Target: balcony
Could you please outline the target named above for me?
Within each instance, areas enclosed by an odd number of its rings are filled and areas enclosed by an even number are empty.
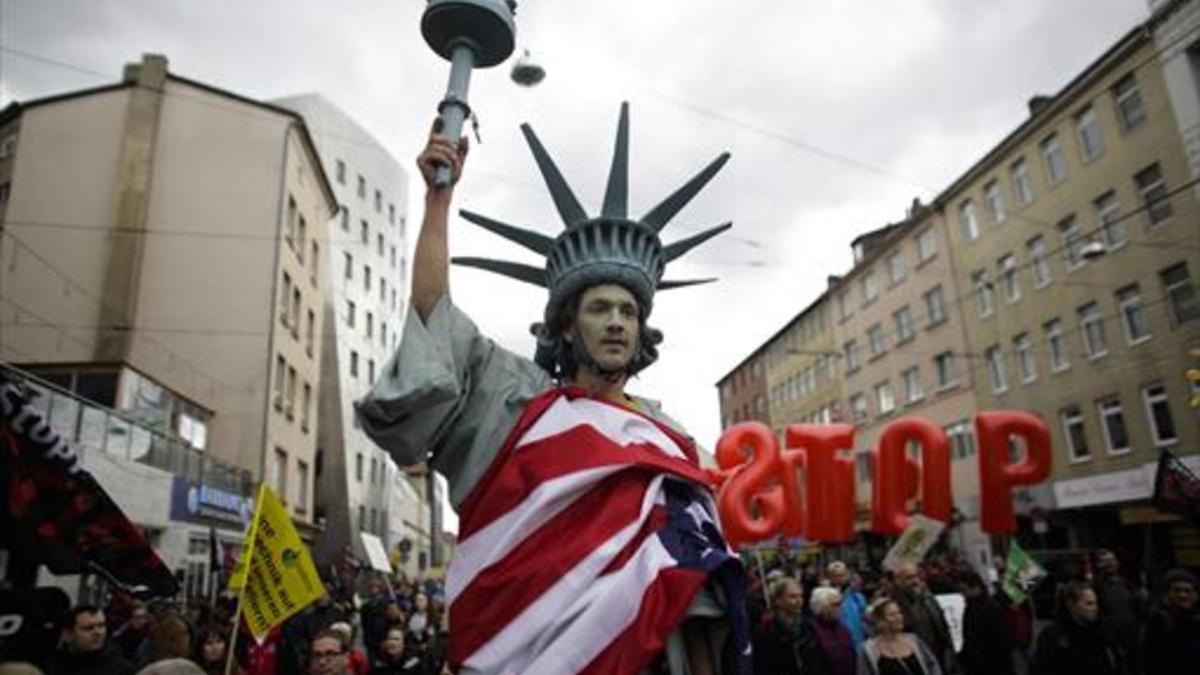
[[[176,436],[89,401],[73,393],[60,388],[25,371],[0,362],[0,371],[19,382],[23,382],[30,393],[34,394],[32,405],[45,416],[53,429],[69,442],[81,460],[90,452],[102,452],[118,458],[137,462],[185,477],[188,481],[247,497],[254,496],[255,483],[251,471],[216,460]]]

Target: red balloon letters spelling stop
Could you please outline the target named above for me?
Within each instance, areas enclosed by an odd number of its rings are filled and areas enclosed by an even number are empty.
[[[854,461],[848,454],[854,448],[854,427],[847,424],[787,426],[785,433],[786,448],[781,450],[772,431],[762,423],[748,422],[731,426],[719,440],[715,454],[720,469],[711,473],[718,488],[718,511],[728,539],[733,545],[784,535],[825,542],[843,542],[854,538]],[[952,511],[951,461],[947,436],[940,427],[922,418],[904,417],[886,426],[871,457],[873,468],[871,530],[885,535],[902,533],[908,521],[907,503],[918,498],[923,515],[949,523]],[[1049,434],[1042,420],[1023,411],[986,411],[975,415],[980,486],[980,528],[989,534],[1015,531],[1012,488],[1044,481],[1052,470]],[[1018,462],[1009,452],[1012,438],[1019,439],[1026,452]],[[916,460],[907,452],[910,445],[919,448]]]

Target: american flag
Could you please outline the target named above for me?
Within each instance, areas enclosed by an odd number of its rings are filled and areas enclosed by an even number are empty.
[[[460,515],[460,540],[447,572],[446,590],[450,608],[450,664],[469,673],[637,673],[655,660],[707,579],[711,579],[724,597],[731,635],[724,657],[724,673],[749,673],[751,663],[741,564],[721,536],[707,482],[690,440],[653,419],[574,389],[552,389],[530,403],[485,476],[463,504]]]

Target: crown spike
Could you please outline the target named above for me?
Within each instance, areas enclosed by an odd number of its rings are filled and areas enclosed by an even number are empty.
[[[629,125],[628,102],[622,102],[621,106],[612,164],[602,208],[602,217],[626,219],[628,210],[628,161]]]
[[[527,265],[506,261],[474,257],[452,257],[451,262],[458,265],[477,268],[500,274],[544,288],[548,288],[545,270]]]
[[[728,229],[732,226],[731,221],[709,229],[666,246],[663,249],[663,255],[664,261],[668,263],[680,257],[685,254],[693,248],[706,241],[712,237]]]
[[[554,242],[552,238],[533,231],[509,225],[463,209],[459,214],[465,219],[483,228],[514,242],[539,255],[546,256],[551,252]]]
[[[731,156],[725,151],[691,179],[643,217],[642,222],[647,226],[658,232],[692,199],[723,166]]]
[[[716,278],[704,278],[706,279],[686,280],[663,280],[657,285],[658,290],[664,290],[708,283],[716,281]]]
[[[587,215],[561,173],[532,129],[528,124],[522,124],[521,129],[534,156],[539,168],[548,187],[556,207],[566,226],[570,226],[588,219]]]

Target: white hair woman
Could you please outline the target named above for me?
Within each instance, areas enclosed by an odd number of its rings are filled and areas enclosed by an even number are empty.
[[[854,675],[856,668],[855,650],[851,634],[841,619],[842,593],[837,589],[826,585],[813,590],[810,599],[810,606],[813,616],[812,625],[822,665],[821,671],[830,675]]]

